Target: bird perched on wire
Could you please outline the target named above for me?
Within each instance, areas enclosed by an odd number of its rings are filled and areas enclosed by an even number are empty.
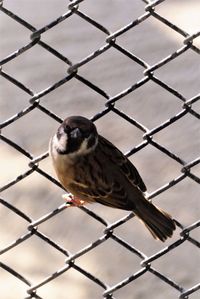
[[[50,141],[50,153],[56,173],[63,187],[73,195],[66,197],[66,201],[73,206],[79,206],[88,203],[97,202],[110,207],[117,208],[134,212],[150,231],[154,238],[163,241],[172,236],[175,229],[175,224],[170,215],[154,205],[145,198],[146,187],[135,166],[126,158],[121,151],[110,142],[102,136],[98,134],[97,130],[93,122],[81,116],[72,116],[65,119],[58,129],[57,132]]]

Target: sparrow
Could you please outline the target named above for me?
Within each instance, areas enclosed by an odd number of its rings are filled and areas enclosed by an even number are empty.
[[[163,241],[172,236],[175,226],[175,222],[169,214],[157,207],[145,198],[146,187],[139,173],[135,167],[125,155],[113,144],[98,133],[96,127],[93,122],[86,118],[81,116],[70,116],[63,121],[56,133],[51,139],[49,149],[55,171],[60,182],[65,189],[73,195],[64,198],[73,206],[80,206],[86,203],[92,203],[96,202],[111,207],[131,211],[144,223],[155,239]]]

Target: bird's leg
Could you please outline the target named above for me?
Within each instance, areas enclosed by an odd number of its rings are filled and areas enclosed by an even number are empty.
[[[62,197],[66,202],[68,204],[71,206],[77,206],[75,207],[83,206],[85,203],[85,201],[79,199],[74,196],[70,193],[68,194],[63,194]]]

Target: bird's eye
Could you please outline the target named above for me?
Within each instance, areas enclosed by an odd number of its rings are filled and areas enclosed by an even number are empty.
[[[69,133],[71,130],[71,128],[67,125],[64,126],[64,131],[65,133]]]

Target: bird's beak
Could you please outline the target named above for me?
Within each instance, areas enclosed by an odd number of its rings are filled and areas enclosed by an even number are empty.
[[[70,134],[72,138],[77,139],[78,139],[82,138],[82,134],[79,128],[76,128],[72,130]]]

